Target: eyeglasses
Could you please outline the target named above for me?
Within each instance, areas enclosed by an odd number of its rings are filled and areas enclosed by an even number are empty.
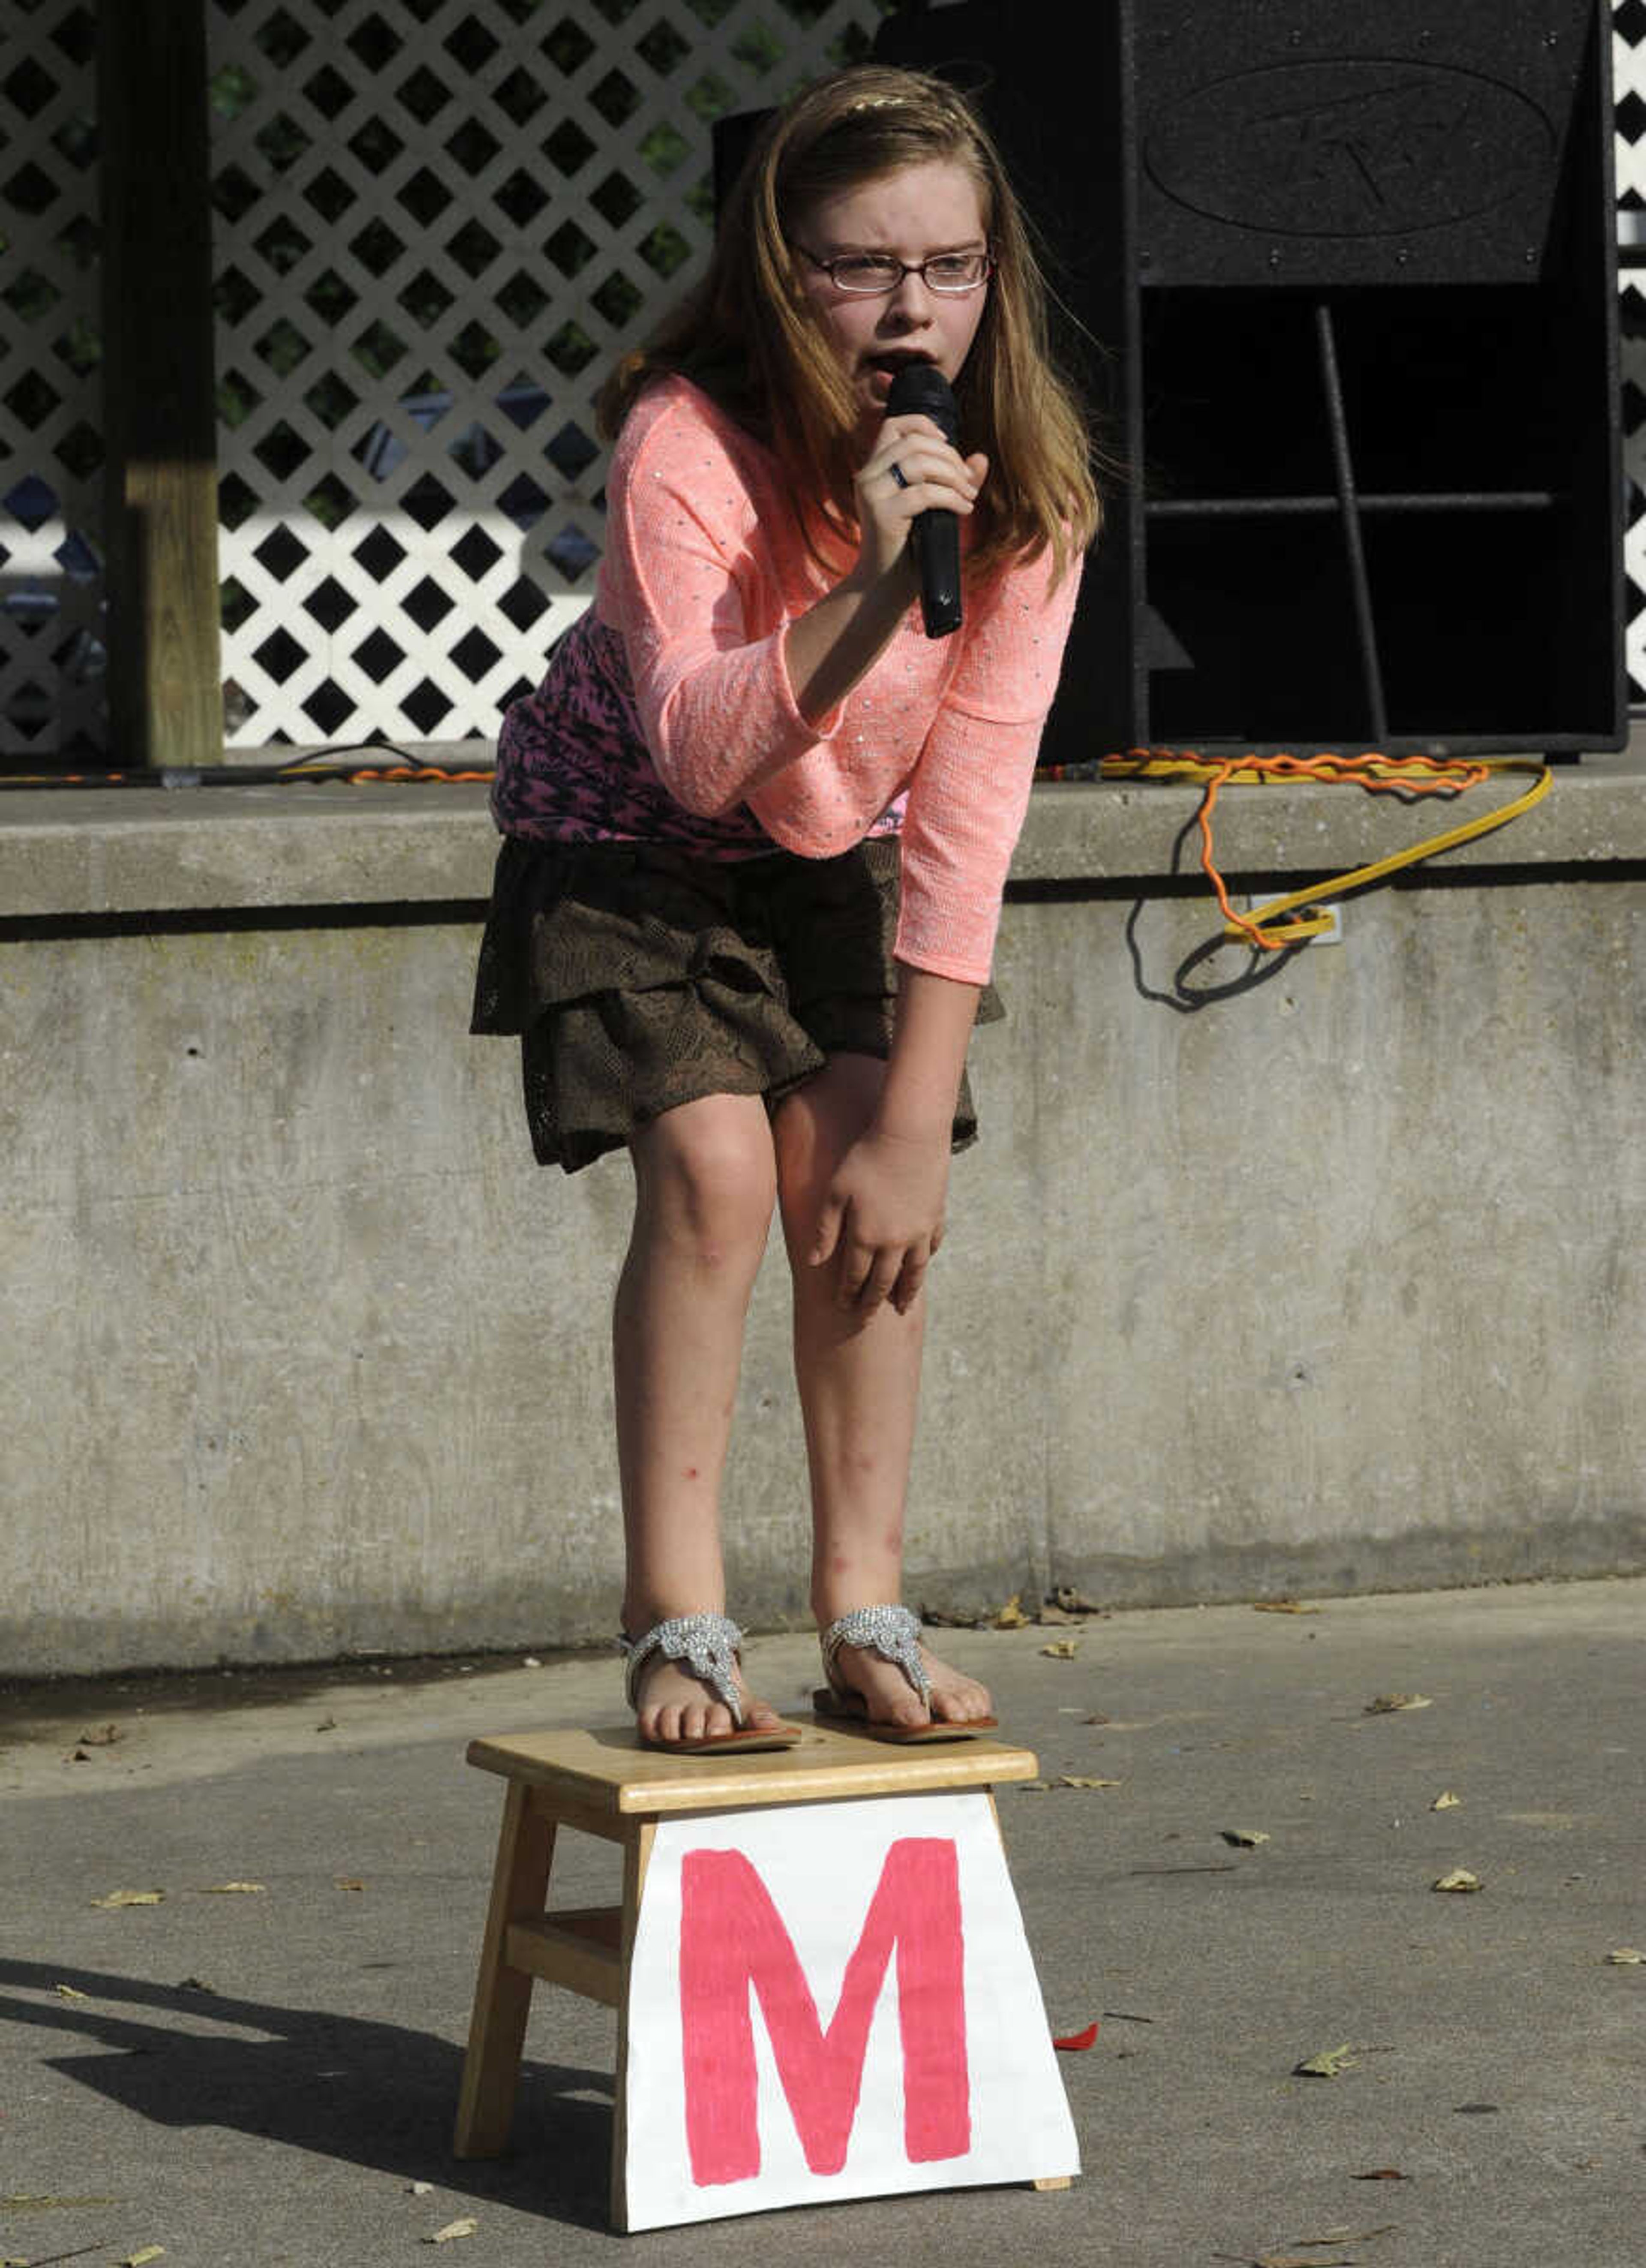
[[[862,296],[885,296],[897,290],[907,275],[918,275],[930,290],[939,295],[959,296],[974,291],[988,279],[996,263],[988,250],[938,254],[919,263],[903,263],[886,253],[853,253],[824,260],[797,246],[808,263],[827,274],[834,287],[845,294]]]

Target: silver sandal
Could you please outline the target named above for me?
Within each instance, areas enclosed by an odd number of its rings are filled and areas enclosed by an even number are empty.
[[[724,1614],[705,1612],[665,1619],[634,1640],[621,1633],[618,1643],[626,1654],[625,1692],[629,1706],[638,1713],[638,1691],[642,1672],[655,1653],[686,1662],[692,1675],[701,1680],[731,1712],[733,1731],[670,1741],[639,1734],[640,1745],[666,1753],[694,1754],[734,1749],[744,1750],[775,1750],[795,1747],[803,1737],[799,1728],[785,1724],[765,1727],[747,1726],[735,1674],[743,1632]]]
[[[994,1716],[954,1723],[933,1718],[925,1725],[906,1726],[870,1719],[865,1697],[845,1683],[837,1664],[841,1646],[869,1649],[900,1668],[930,1714],[932,1689],[918,1652],[920,1621],[911,1610],[900,1605],[878,1605],[856,1609],[832,1623],[819,1636],[827,1685],[813,1693],[813,1713],[825,1719],[849,1722],[872,1738],[897,1745],[970,1740],[998,1725]]]

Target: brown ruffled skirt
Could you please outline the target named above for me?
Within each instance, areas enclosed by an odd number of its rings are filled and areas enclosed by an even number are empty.
[[[672,1107],[714,1094],[760,1094],[772,1108],[839,1051],[888,1057],[893,1030],[899,858],[896,838],[875,838],[835,858],[812,861],[782,850],[744,860],[715,860],[658,845],[562,845],[506,836],[497,858],[491,909],[481,945],[471,1030],[520,1037],[526,1115],[537,1160],[573,1172],[628,1142],[636,1128]],[[978,1130],[968,1081],[963,1078],[953,1123],[953,1148],[966,1147]],[[979,1021],[1004,1014],[992,987],[984,988]]]

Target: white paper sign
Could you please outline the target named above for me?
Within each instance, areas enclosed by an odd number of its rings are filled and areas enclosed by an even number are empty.
[[[969,1792],[780,1808],[659,1822],[646,1877],[630,1973],[626,2172],[628,2228],[640,2229],[834,2198],[1071,2176],[1079,2171],[1076,2140],[1030,1952],[988,1798]]]

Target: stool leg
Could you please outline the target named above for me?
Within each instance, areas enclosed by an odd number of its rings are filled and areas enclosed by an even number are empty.
[[[532,1808],[530,1787],[511,1780],[507,1793],[477,1982],[455,2130],[454,2150],[459,2159],[499,2155],[508,2145],[533,1978],[506,1965],[503,1958],[508,1927],[515,1921],[542,1916],[555,1839],[555,1825]]]
[[[632,1959],[646,1874],[656,1832],[656,1821],[639,1822],[631,1837],[625,1842],[621,1946],[621,1962],[610,2184],[610,2219],[613,2228],[621,2233],[628,2229],[626,2170],[627,2142],[627,2091]]]

